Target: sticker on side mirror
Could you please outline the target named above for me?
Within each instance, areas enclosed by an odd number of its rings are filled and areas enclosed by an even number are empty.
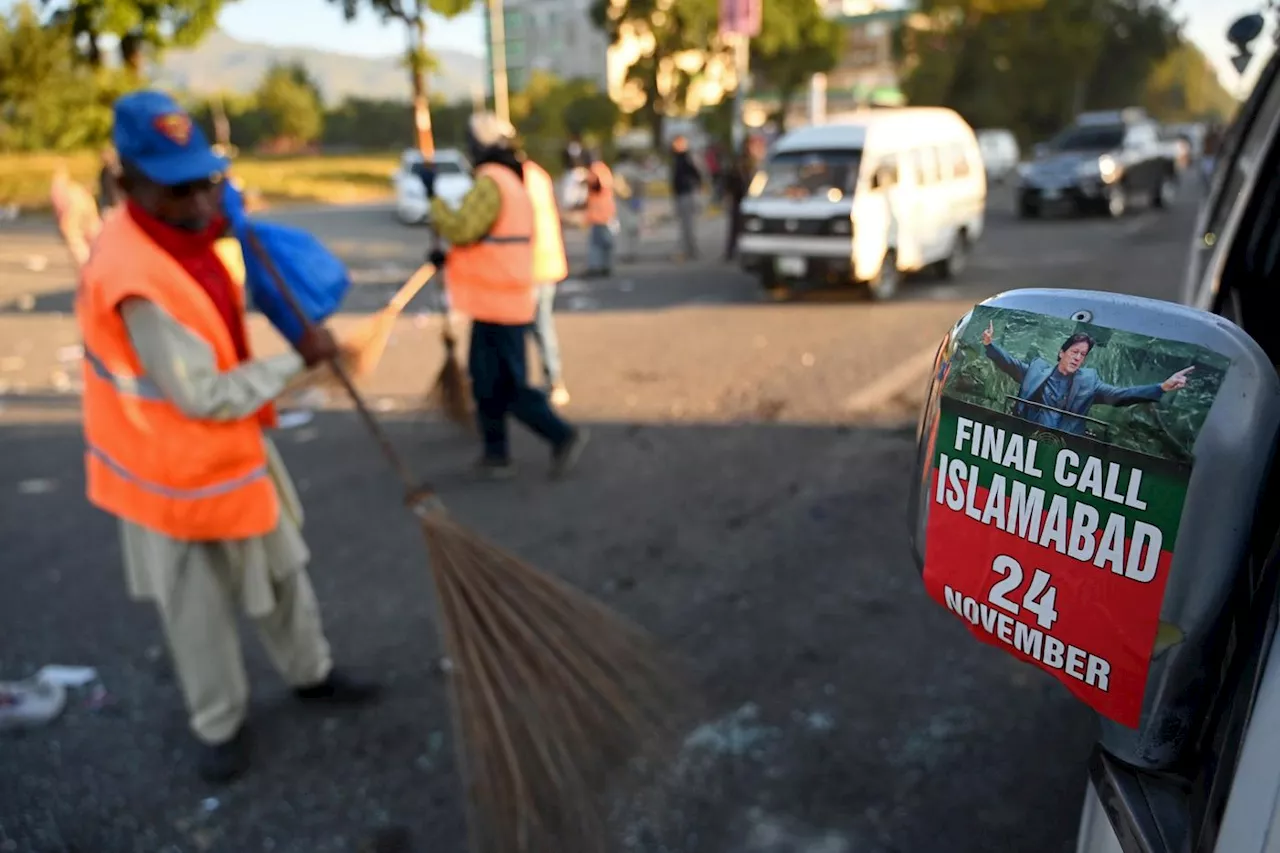
[[[983,305],[975,308],[946,345],[953,353],[943,361],[937,412],[926,419],[928,519],[925,529],[924,579],[929,595],[963,621],[976,636],[1050,672],[1101,715],[1129,727],[1138,727],[1169,572],[1194,461],[1192,450],[1230,366],[1229,359],[1202,346],[1123,331],[1074,319]]]

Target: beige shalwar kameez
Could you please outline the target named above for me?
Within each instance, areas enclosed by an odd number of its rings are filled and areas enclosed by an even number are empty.
[[[306,567],[310,554],[300,532],[304,515],[295,489],[273,443],[263,435],[269,469],[280,498],[280,521],[273,531],[257,538],[222,541],[180,541],[123,519],[119,523],[128,591],[137,599],[155,601],[196,736],[208,744],[222,743],[234,735],[246,716],[248,689],[236,627],[236,605],[254,620],[271,661],[291,686],[310,686],[326,679],[333,664]],[[295,353],[248,361],[233,370],[220,372],[211,348],[154,303],[133,298],[121,308],[131,341],[146,373],[177,408],[192,419],[229,420],[245,418],[280,395],[305,366]]]

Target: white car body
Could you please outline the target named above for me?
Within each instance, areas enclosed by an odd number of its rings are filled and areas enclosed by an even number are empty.
[[[976,138],[986,172],[989,181],[998,183],[1003,181],[1016,171],[1021,157],[1020,149],[1014,135],[1008,129],[981,129],[976,131]]]
[[[427,223],[430,215],[430,204],[421,180],[413,170],[414,166],[423,162],[423,157],[417,149],[407,149],[402,155],[400,168],[391,176],[395,194],[396,216],[403,224],[412,225]],[[457,206],[473,184],[470,164],[462,153],[454,149],[441,149],[436,151],[433,161],[437,171],[434,187],[434,194],[453,206]]]

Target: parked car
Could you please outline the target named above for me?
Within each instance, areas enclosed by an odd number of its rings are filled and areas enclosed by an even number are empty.
[[[1136,201],[1160,208],[1168,207],[1177,195],[1176,169],[1161,144],[1158,125],[1140,112],[1126,110],[1106,113],[1086,113],[1050,141],[1037,147],[1035,159],[1020,170],[1018,193],[1018,212],[1023,219],[1036,217],[1056,207],[1065,206],[1080,213],[1101,212],[1113,217],[1123,216]]]
[[[976,138],[986,172],[988,182],[1003,183],[1011,176],[1015,174],[1020,161],[1021,153],[1016,139],[1011,131],[1004,129],[981,129],[976,131]]]
[[[392,177],[396,201],[396,216],[405,225],[423,224],[429,220],[430,208],[421,174],[428,166],[419,150],[407,149],[402,154],[400,166]],[[441,149],[436,151],[429,166],[436,174],[434,193],[452,205],[457,205],[472,185],[471,168],[469,162],[463,154],[455,149]]]
[[[784,292],[789,283],[808,280],[838,280],[862,286],[873,299],[887,299],[895,293],[902,273],[934,267],[946,278],[962,273],[972,248],[984,234],[986,180],[976,139],[970,126],[953,110],[937,108],[867,110],[856,118],[791,130],[775,143],[742,204],[743,230],[739,245],[740,262],[772,292]]]

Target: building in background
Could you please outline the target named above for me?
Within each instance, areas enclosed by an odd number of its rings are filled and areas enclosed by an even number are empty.
[[[509,91],[514,93],[523,89],[534,71],[542,70],[563,79],[588,79],[604,90],[607,84],[606,58],[609,39],[595,27],[590,18],[590,0],[504,0],[505,49]],[[492,82],[492,38],[486,14],[485,31],[487,78]]]

